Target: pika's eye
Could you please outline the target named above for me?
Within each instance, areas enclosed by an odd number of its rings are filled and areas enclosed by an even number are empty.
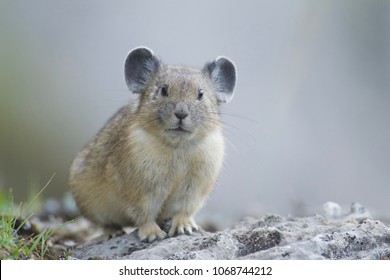
[[[165,84],[161,87],[161,95],[164,96],[168,96],[168,86],[169,85]]]
[[[201,89],[198,90],[198,95],[197,99],[200,100],[203,98],[204,91]]]

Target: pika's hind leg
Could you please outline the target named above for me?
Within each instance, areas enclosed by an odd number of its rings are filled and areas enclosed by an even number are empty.
[[[125,232],[122,228],[123,227],[117,227],[111,226],[109,227],[105,227],[103,228],[104,234],[108,239],[114,238],[122,235],[126,233]]]

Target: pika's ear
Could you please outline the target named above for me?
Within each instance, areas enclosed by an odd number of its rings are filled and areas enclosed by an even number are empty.
[[[226,103],[232,100],[234,93],[234,89],[236,81],[236,69],[234,63],[226,57],[219,56],[221,57],[217,57],[215,61],[208,63],[204,66],[203,71],[206,75],[208,75],[212,82],[216,91],[218,103]]]
[[[134,93],[143,93],[148,83],[154,76],[158,70],[160,66],[160,62],[158,58],[154,56],[152,50],[145,47],[141,47],[131,50],[126,59],[125,64],[124,70],[126,83],[129,89]]]

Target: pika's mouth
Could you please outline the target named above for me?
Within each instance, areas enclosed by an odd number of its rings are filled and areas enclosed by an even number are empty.
[[[188,132],[188,131],[181,127],[176,127],[178,128],[172,129],[172,130],[180,132]]]
[[[187,130],[180,126],[177,127],[172,129],[167,129],[168,132],[170,132],[178,134],[188,134],[192,133],[188,130]]]

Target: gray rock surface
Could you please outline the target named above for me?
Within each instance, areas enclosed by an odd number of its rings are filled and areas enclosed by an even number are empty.
[[[150,243],[139,242],[134,232],[104,241],[89,243],[75,249],[75,257],[79,259],[359,259],[390,259],[390,227],[382,222],[371,218],[370,214],[364,207],[357,203],[352,204],[351,208],[347,213],[343,213],[341,207],[333,202],[324,203],[324,215],[319,215],[308,217],[283,217],[276,215],[266,215],[260,219],[248,218],[233,228],[218,232],[212,233],[201,231],[191,236],[184,235]]]

